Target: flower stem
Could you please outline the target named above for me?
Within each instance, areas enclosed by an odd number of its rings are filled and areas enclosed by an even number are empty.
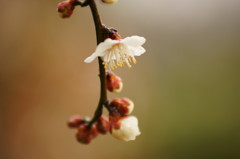
[[[101,57],[98,57],[99,69],[100,85],[101,83],[100,97],[97,109],[96,110],[93,118],[89,124],[89,127],[91,127],[91,125],[101,117],[102,113],[103,106],[106,105],[107,101],[106,81],[105,69],[103,63],[103,59],[102,61]],[[95,26],[96,36],[97,40],[97,44],[101,43],[104,39],[103,36],[103,32],[104,26],[101,21],[97,8],[95,1],[96,0],[88,0],[88,4],[90,7],[92,14]]]

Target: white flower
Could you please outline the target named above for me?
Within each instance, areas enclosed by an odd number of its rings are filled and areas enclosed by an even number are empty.
[[[120,128],[119,129],[115,129],[113,126],[112,130],[112,136],[113,136],[118,139],[126,141],[135,140],[136,136],[140,135],[141,134],[138,127],[138,119],[136,117],[132,116],[127,116],[129,117],[126,117],[122,119],[119,120],[121,121],[118,121],[120,125]]]
[[[107,39],[103,42],[98,45],[95,52],[90,56],[84,60],[84,62],[89,63],[99,56],[102,57],[106,68],[109,68],[110,70],[114,69],[118,66],[122,67],[125,63],[129,67],[131,67],[131,63],[136,63],[136,59],[133,57],[142,55],[145,51],[145,50],[142,46],[145,42],[146,41],[144,37],[135,36],[131,36],[124,39],[114,40],[113,40],[109,38]]]

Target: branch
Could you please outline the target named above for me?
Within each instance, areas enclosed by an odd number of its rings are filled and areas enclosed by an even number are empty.
[[[94,116],[89,125],[90,128],[91,126],[91,125],[101,117],[102,113],[103,106],[107,104],[107,100],[106,83],[106,76],[105,69],[103,63],[103,59],[102,61],[101,57],[98,57],[99,69],[100,85],[101,83],[100,97],[97,109],[96,110]],[[84,2],[90,6],[90,7],[92,14],[95,26],[96,35],[97,39],[97,44],[101,43],[104,40],[103,35],[103,29],[105,28],[101,21],[97,8],[95,1],[96,0],[88,0]]]

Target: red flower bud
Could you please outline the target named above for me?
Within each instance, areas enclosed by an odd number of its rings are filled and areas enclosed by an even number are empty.
[[[82,143],[85,144],[89,144],[93,138],[95,138],[98,134],[98,132],[95,124],[93,124],[90,128],[87,124],[83,124],[79,126],[78,131],[76,135],[77,140]]]
[[[71,117],[68,121],[67,123],[70,128],[76,128],[80,125],[84,123],[89,120],[89,119],[82,117],[78,115]]]
[[[106,74],[107,88],[110,92],[121,92],[123,85],[121,78],[117,76],[113,73],[108,71]]]
[[[128,115],[132,112],[134,107],[134,103],[129,99],[125,98],[116,98],[112,100],[109,105],[110,109],[111,111],[111,109],[115,111],[116,111],[122,115]]]
[[[97,130],[100,132],[98,133],[105,134],[109,131],[110,127],[109,121],[108,120],[105,116],[101,116],[97,122],[96,124]]]
[[[75,0],[67,0],[69,1],[64,1],[59,3],[57,7],[57,9],[60,15],[60,17],[65,18],[67,18],[71,16],[75,7]]]

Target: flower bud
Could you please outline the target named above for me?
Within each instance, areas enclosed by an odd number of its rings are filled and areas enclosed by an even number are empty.
[[[134,104],[130,99],[124,98],[116,98],[112,100],[109,105],[110,109],[114,110],[115,111],[116,111],[122,115],[127,115],[131,114],[134,108]]]
[[[118,0],[102,0],[103,3],[110,4],[116,3]]]
[[[71,16],[75,7],[75,0],[67,0],[69,1],[64,1],[59,3],[57,7],[57,9],[60,15],[60,17],[65,18],[67,18]]]
[[[105,40],[109,38],[113,40],[118,40],[122,39],[120,34],[118,34],[117,30],[113,28],[108,28],[104,26],[103,31],[104,29],[103,34],[103,39]]]
[[[71,117],[68,121],[67,123],[70,128],[76,128],[80,125],[84,123],[86,120],[82,117],[78,115]]]
[[[113,73],[108,71],[107,73],[106,71],[106,73],[107,89],[111,92],[121,92],[123,85],[121,78],[117,76]]]
[[[87,144],[89,144],[93,138],[95,138],[98,134],[98,132],[95,124],[93,124],[90,128],[87,124],[83,124],[79,126],[78,131],[76,135],[77,140],[82,143]]]
[[[105,134],[109,131],[110,127],[109,121],[105,116],[101,116],[97,122],[96,124],[97,130],[100,132],[98,133]]]
[[[126,141],[135,140],[137,136],[141,134],[139,129],[138,126],[138,119],[136,117],[132,116],[124,116],[126,117],[122,117],[118,120],[118,124],[116,124],[120,126],[115,127],[115,125],[111,125],[111,132],[112,136],[120,140]]]

